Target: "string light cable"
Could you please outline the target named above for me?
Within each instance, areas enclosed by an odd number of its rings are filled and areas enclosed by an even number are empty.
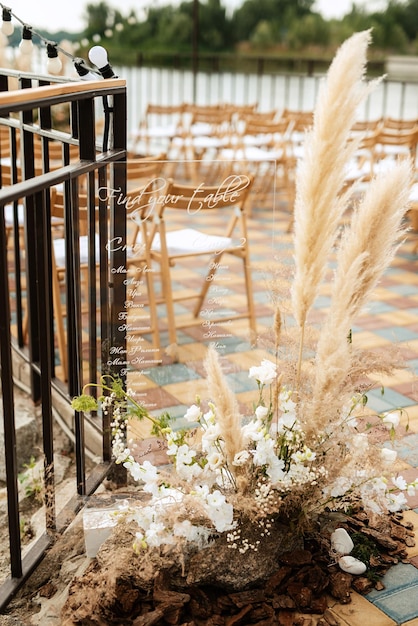
[[[50,74],[59,74],[62,68],[61,60],[59,59],[58,52],[71,59],[74,65],[76,71],[81,80],[89,81],[94,80],[99,76],[104,79],[117,78],[109,62],[106,49],[98,45],[93,46],[89,51],[89,59],[91,63],[95,65],[97,69],[88,66],[82,58],[76,57],[66,50],[59,46],[57,42],[51,41],[46,38],[14,14],[11,8],[4,5],[0,2],[0,6],[2,10],[2,23],[0,29],[5,35],[10,36],[14,31],[14,27],[12,23],[12,17],[22,25],[22,38],[19,48],[22,54],[31,54],[33,47],[32,37],[35,36],[46,46],[48,60],[47,65],[47,69]],[[105,118],[103,137],[103,153],[108,149],[109,137],[111,122],[111,117],[114,111],[112,106],[109,103],[108,96],[103,96],[104,119]]]
[[[112,69],[107,60],[107,54],[104,48],[103,48],[106,59],[106,67],[95,69],[88,66],[84,59],[75,56],[57,44],[57,42],[48,40],[31,26],[22,20],[14,13],[10,7],[6,6],[0,2],[0,6],[2,11],[2,21],[0,29],[4,35],[8,36],[12,35],[14,31],[13,18],[22,25],[22,39],[19,45],[20,52],[23,54],[31,54],[33,47],[33,36],[37,37],[46,47],[48,60],[47,65],[47,69],[50,74],[59,74],[62,68],[62,64],[58,54],[59,52],[68,58],[73,62],[75,69],[81,80],[97,80],[98,77],[108,78],[115,77]],[[99,52],[100,59],[104,58],[102,53],[101,57]],[[99,45],[92,48],[101,48]]]

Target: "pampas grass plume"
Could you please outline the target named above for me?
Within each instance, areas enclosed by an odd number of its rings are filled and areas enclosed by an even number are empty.
[[[326,81],[322,86],[315,109],[313,129],[307,134],[305,141],[304,156],[297,171],[294,230],[295,262],[295,273],[292,295],[294,318],[302,329],[317,294],[318,287],[324,275],[329,254],[335,242],[338,224],[348,202],[348,195],[340,193],[345,179],[347,162],[355,154],[358,144],[349,134],[355,120],[358,106],[364,100],[376,83],[366,83],[364,79],[367,47],[370,41],[370,30],[355,34],[344,42],[338,51],[328,71]]]
[[[408,207],[408,201],[413,178],[413,169],[409,158],[399,161],[390,169],[371,181],[361,203],[353,213],[350,225],[343,234],[337,255],[337,263],[332,290],[331,306],[318,341],[316,361],[316,381],[314,387],[314,395],[318,401],[331,391],[335,393],[344,385],[351,366],[350,350],[347,335],[356,317],[369,299],[375,286],[390,263],[406,231],[403,225],[403,220]]]
[[[221,435],[225,446],[224,450],[227,461],[231,471],[233,471],[232,461],[236,453],[243,449],[241,429],[241,417],[237,400],[234,394],[230,388],[223,373],[218,353],[214,347],[210,346],[207,352],[205,364],[209,394],[216,407],[216,420],[220,428]]]

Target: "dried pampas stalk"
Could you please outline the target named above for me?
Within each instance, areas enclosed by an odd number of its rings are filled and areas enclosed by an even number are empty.
[[[294,228],[295,272],[292,293],[293,313],[301,331],[298,370],[300,374],[305,325],[308,313],[316,297],[319,285],[325,273],[329,254],[335,242],[340,220],[348,202],[348,195],[341,192],[344,185],[347,164],[359,145],[350,135],[350,130],[356,118],[356,110],[378,81],[368,83],[364,80],[367,48],[370,41],[370,31],[363,31],[352,36],[340,47],[328,71],[326,80],[320,92],[315,110],[313,127],[306,137],[303,158],[297,172]]]
[[[216,407],[216,417],[225,446],[224,450],[229,467],[233,471],[232,461],[236,453],[242,450],[241,417],[238,404],[235,395],[230,388],[224,376],[217,351],[214,347],[209,347],[205,361],[205,365],[209,394]]]
[[[281,333],[282,325],[282,317],[280,307],[276,305],[274,317],[274,321],[273,326],[274,330],[275,346],[276,353],[277,352],[279,345]]]
[[[350,226],[343,234],[337,255],[337,267],[333,283],[331,305],[327,318],[322,328],[318,342],[316,360],[316,375],[313,400],[318,405],[327,393],[338,394],[339,389],[344,384],[351,365],[349,345],[347,336],[355,318],[369,298],[378,281],[390,263],[406,231],[403,225],[403,219],[408,208],[408,201],[413,178],[412,162],[405,159],[395,164],[392,169],[372,180],[362,201],[353,214]]]

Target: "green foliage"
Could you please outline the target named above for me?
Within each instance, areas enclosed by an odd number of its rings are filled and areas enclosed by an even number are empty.
[[[197,48],[198,54],[227,52],[240,48],[250,52],[267,51],[278,56],[289,53],[315,49],[315,53],[331,59],[337,47],[354,32],[372,29],[372,49],[378,53],[416,54],[418,50],[418,0],[387,0],[387,6],[381,10],[370,12],[368,6],[361,7],[354,2],[349,12],[340,20],[325,20],[315,9],[315,0],[245,0],[232,14],[228,13],[226,0],[185,0],[179,4],[152,5],[138,9],[138,16],[133,10],[126,17],[106,2],[86,4],[85,15],[87,25],[83,34],[90,42],[101,43],[107,48],[113,64],[135,65],[140,55],[152,52],[170,55],[170,59],[162,62],[170,64],[174,55],[190,55]]]
[[[251,37],[251,42],[253,46],[257,49],[264,50],[272,46],[275,42],[274,29],[271,23],[267,20],[261,20],[257,25]]]
[[[307,15],[298,20],[293,21],[288,33],[287,40],[290,48],[295,49],[300,49],[312,45],[317,45],[327,47],[330,42],[330,25],[319,15]]]
[[[82,394],[72,400],[71,405],[72,409],[79,412],[83,412],[88,413],[92,411],[96,411],[98,407],[98,404],[95,398],[90,395],[86,394]]]
[[[379,558],[380,552],[375,542],[371,539],[360,532],[355,532],[351,536],[354,546],[353,550],[349,554],[367,565],[366,577],[370,580],[375,582],[381,578],[377,573],[376,570],[370,562],[372,557]]]
[[[25,497],[32,498],[40,502],[42,501],[43,485],[42,477],[36,466],[36,460],[34,456],[31,456],[29,463],[22,465],[26,470],[18,475],[18,480],[25,490]]]

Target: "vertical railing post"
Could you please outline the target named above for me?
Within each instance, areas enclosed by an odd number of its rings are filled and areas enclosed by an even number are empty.
[[[46,195],[49,191],[45,190],[35,194],[34,199],[35,229],[37,280],[39,291],[42,295],[39,299],[39,325],[42,338],[39,352],[41,392],[42,402],[41,406],[42,416],[42,435],[44,458],[44,496],[47,533],[56,531],[55,498],[54,449],[51,386],[52,368],[52,329],[53,325],[52,314],[53,310],[52,303],[52,294],[50,277],[51,241],[49,236],[50,221],[47,209]]]
[[[16,451],[16,439],[13,384],[13,370],[11,352],[10,312],[10,296],[9,292],[7,254],[4,213],[4,206],[0,206],[0,302],[2,302],[2,313],[0,317],[0,363],[1,387],[3,406],[4,438],[4,450],[7,494],[11,575],[18,578],[22,575],[21,545],[18,494],[18,477]]]
[[[126,362],[126,330],[124,326],[124,319],[126,295],[126,272],[111,271],[115,268],[126,268],[126,245],[111,248],[109,257],[110,273],[109,283],[110,297],[111,346],[125,356],[122,360]],[[127,114],[126,93],[115,95],[113,103],[113,148],[123,152],[126,158],[127,137],[126,118]],[[110,239],[126,242],[127,238],[126,207],[124,203],[116,202],[113,196],[110,207]],[[121,196],[126,197],[126,164],[123,160],[114,165],[112,172],[112,187],[120,190]],[[112,478],[119,483],[126,483],[126,470],[121,464],[113,467]],[[127,364],[112,366],[111,375],[119,377],[126,385],[127,371]]]
[[[33,195],[27,195],[25,199],[25,220],[26,226],[25,230],[26,264],[29,340],[30,360],[32,364],[38,363],[40,350],[39,309],[37,282],[36,259],[36,244],[33,234],[36,230],[34,200]],[[22,176],[25,180],[35,178],[34,143],[34,137],[31,131],[23,129],[21,135],[21,152],[23,168]],[[41,398],[40,380],[39,373],[31,366],[31,387],[32,399],[36,404]],[[22,111],[21,120],[23,124],[33,124],[33,109]],[[31,81],[22,78],[22,88],[31,88]]]

